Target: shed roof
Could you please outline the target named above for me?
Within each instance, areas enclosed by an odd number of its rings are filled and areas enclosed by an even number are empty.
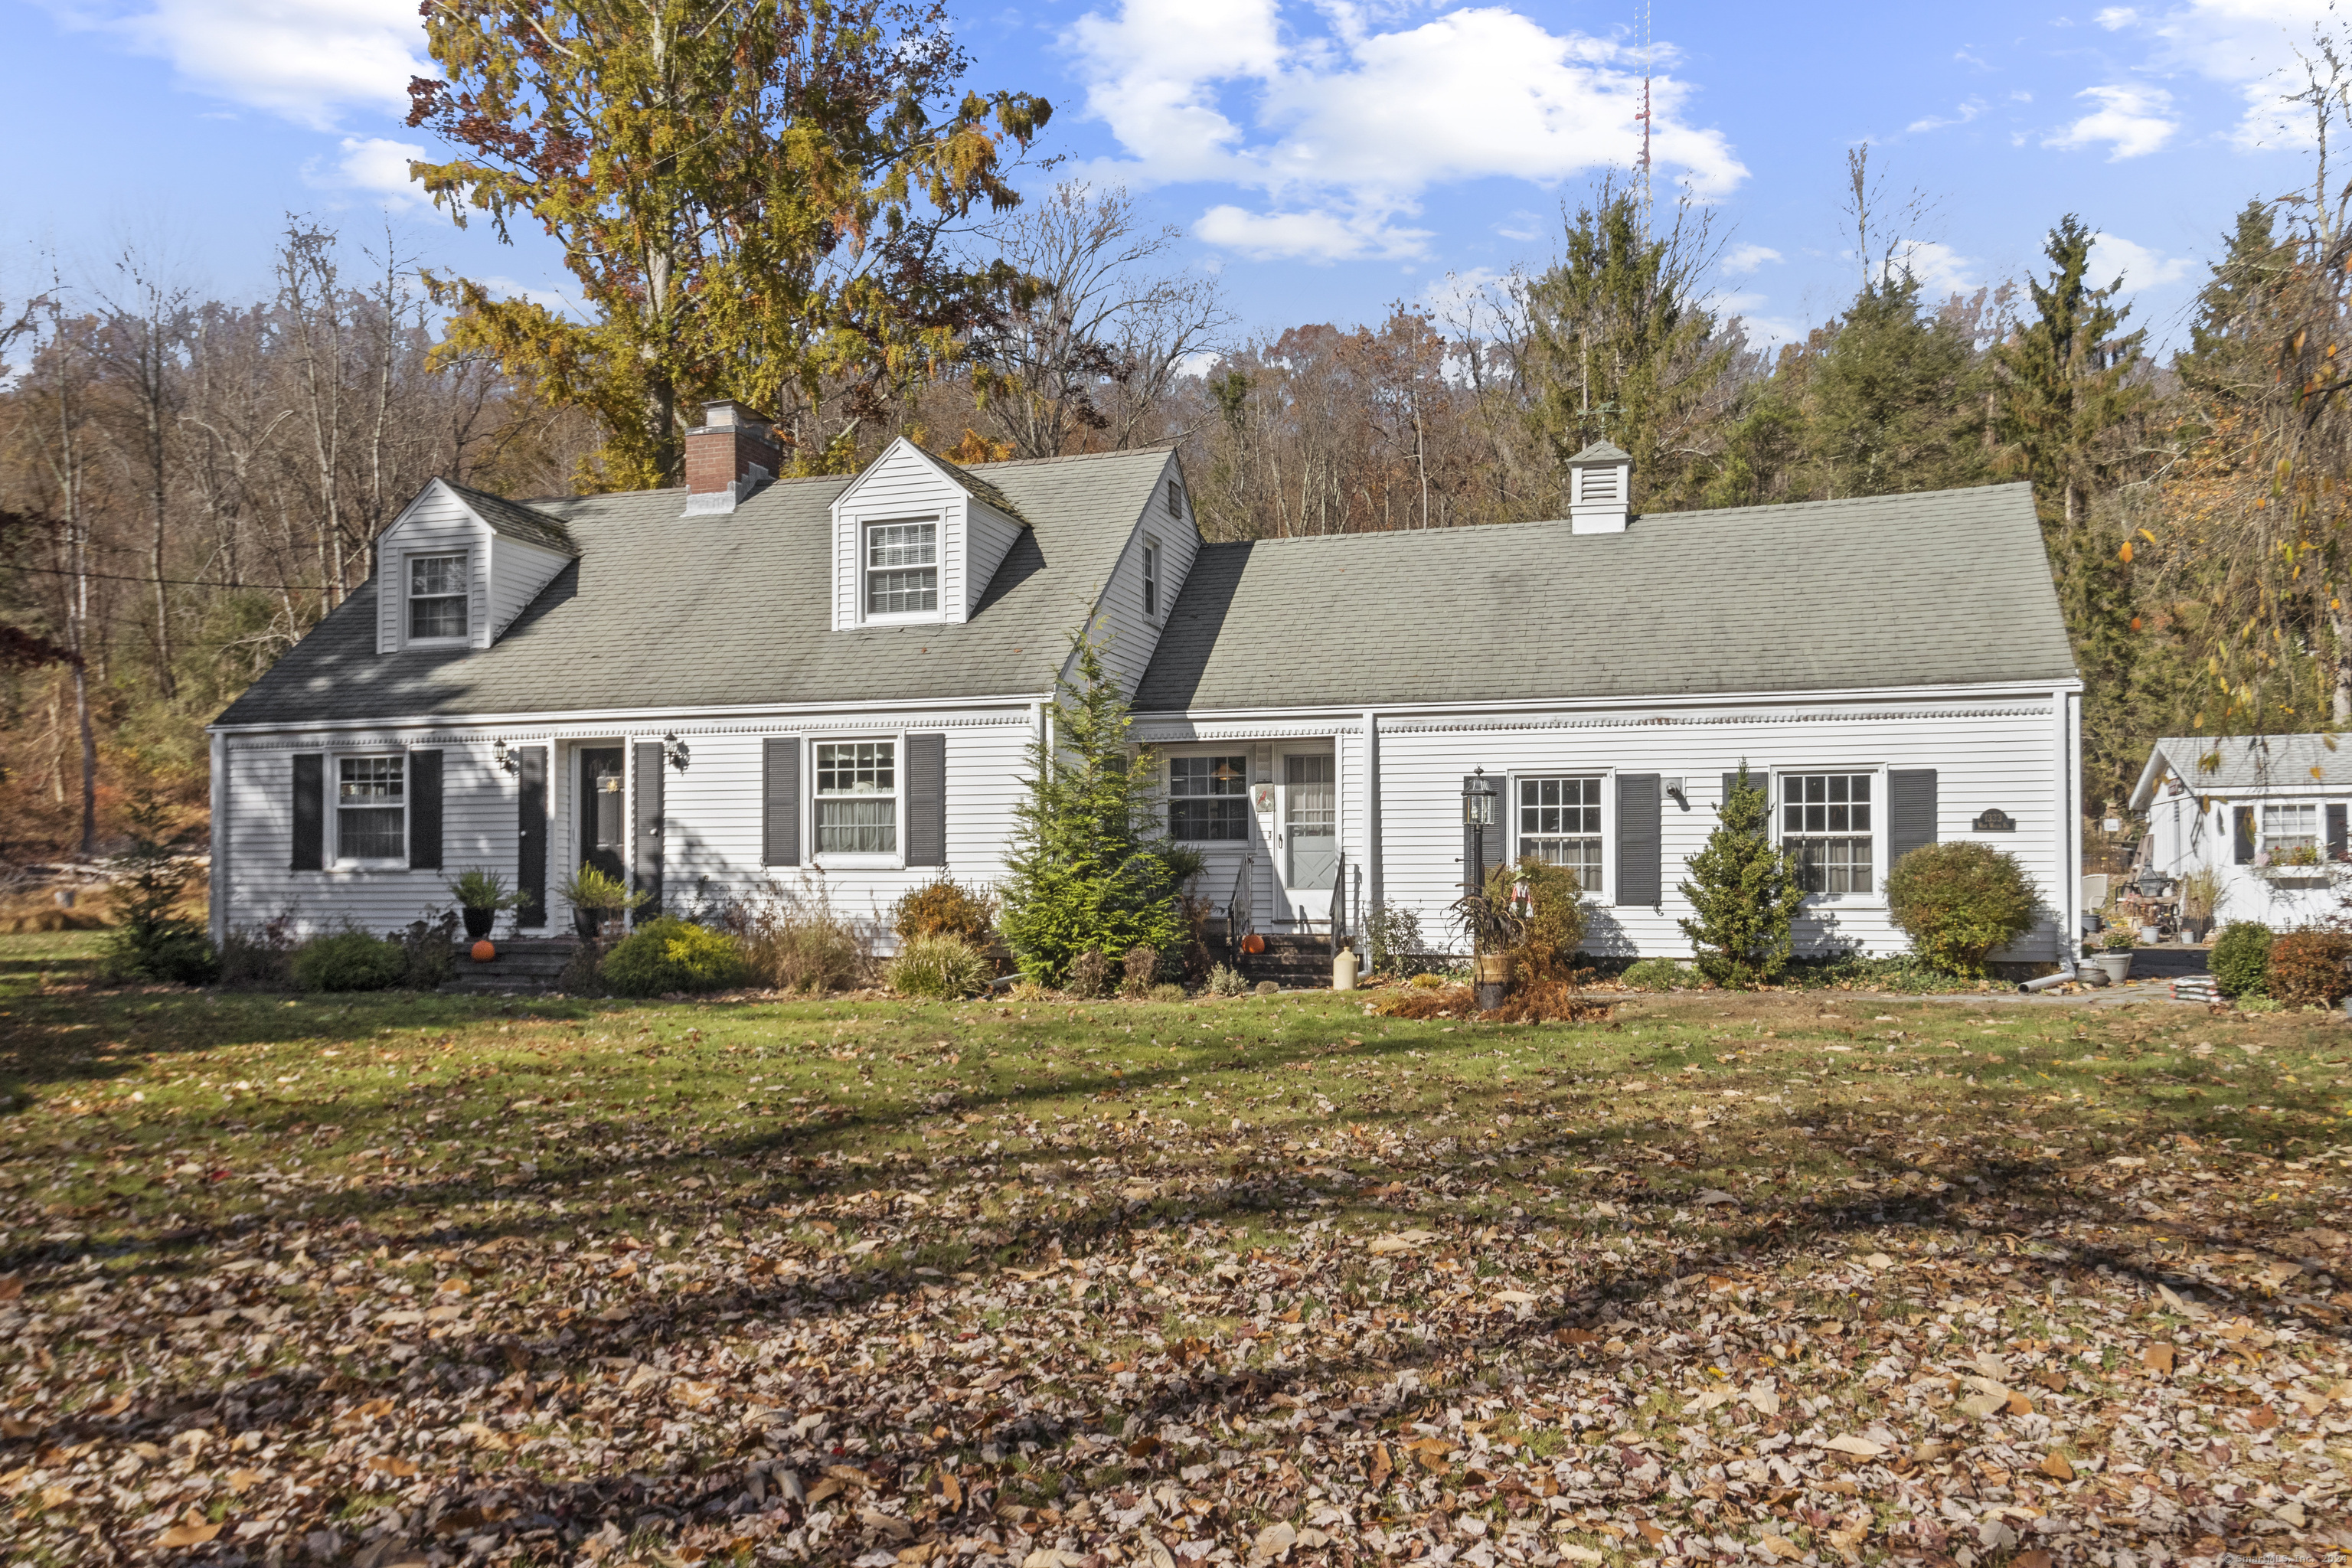
[[[1154,711],[1849,689],[2077,679],[2029,486],[2016,484],[1846,500],[1639,516],[1623,533],[1574,535],[1567,521],[1204,545],[1184,584],[1135,705]]]
[[[788,479],[766,486],[728,515],[683,518],[677,489],[532,501],[526,509],[561,525],[578,555],[488,648],[375,651],[375,579],[369,580],[219,716],[226,725],[318,721],[816,702],[847,698],[872,702],[1048,692],[1061,667],[1068,634],[1084,622],[1169,460],[1164,449],[986,465],[985,482],[1031,523],[1000,567],[971,620],[833,631],[830,505],[848,478]]]
[[[2261,736],[2163,737],[2155,742],[2130,799],[2131,810],[2145,810],[2168,771],[2200,794],[2352,792],[2352,746],[2344,737],[2313,733]]]

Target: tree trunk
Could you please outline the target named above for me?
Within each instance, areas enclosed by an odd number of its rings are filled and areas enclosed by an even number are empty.
[[[2335,664],[2331,707],[2332,719],[2340,725],[2352,721],[2352,611],[2344,607],[2342,587],[2331,587],[2327,592],[2329,608],[2328,616],[2335,645]]]
[[[89,700],[87,663],[79,662],[72,668],[76,710],[80,743],[81,776],[81,825],[79,852],[86,860],[95,858],[97,852],[95,802],[97,752]]]

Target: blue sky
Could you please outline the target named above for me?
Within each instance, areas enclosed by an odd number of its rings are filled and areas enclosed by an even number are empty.
[[[1939,289],[2014,276],[2035,264],[2042,231],[2071,210],[2102,233],[2102,270],[2124,272],[2142,321],[2170,339],[2221,233],[2248,197],[2282,195],[2309,178],[2301,135],[2278,100],[2326,8],[2318,0],[2194,0],[2140,7],[1739,5],[1669,0],[1653,13],[1660,190],[1682,181],[1709,205],[1727,245],[1722,296],[1769,337],[1793,334],[1837,311],[1856,277],[1839,209],[1846,149],[1866,138],[1892,188],[1925,192],[1935,211],[1909,234],[1916,270]],[[1454,5],[1294,0],[1035,0],[957,15],[977,85],[1041,91],[1057,105],[1046,146],[1068,174],[1129,186],[1155,218],[1182,229],[1184,262],[1218,274],[1244,328],[1375,319],[1391,300],[1442,300],[1515,266],[1541,266],[1555,247],[1560,204],[1638,151],[1639,3]],[[310,214],[379,247],[387,219],[402,253],[513,289],[562,289],[560,265],[535,236],[501,247],[481,227],[461,234],[405,188],[403,163],[424,138],[401,125],[406,79],[426,67],[415,0],[0,0],[8,9],[0,127],[13,155],[0,199],[0,302],[21,297],[42,277],[49,250],[87,276],[128,237],[165,253],[195,285],[232,295],[266,289],[271,241],[289,211]]]

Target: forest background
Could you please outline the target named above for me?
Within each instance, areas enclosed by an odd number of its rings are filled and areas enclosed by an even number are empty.
[[[1051,107],[1020,92],[971,93],[942,11],[868,3],[821,13],[705,0],[695,46],[633,32],[620,12],[555,8],[571,49],[518,49],[500,5],[444,7],[429,36],[445,77],[414,86],[412,123],[436,130],[454,156],[413,171],[453,217],[541,226],[562,244],[582,304],[565,313],[432,272],[393,247],[289,216],[267,298],[201,299],[135,246],[0,309],[0,871],[107,853],[138,802],[162,802],[200,838],[207,792],[205,723],[370,574],[373,540],[435,475],[518,497],[676,483],[681,432],[706,397],[738,396],[775,416],[795,473],[850,472],[899,434],[964,463],[1171,444],[1181,451],[1203,533],[1215,540],[1486,525],[1565,515],[1565,457],[1601,437],[1632,452],[1637,510],[1737,507],[2031,480],[2087,695],[2082,799],[2099,815],[2120,805],[2157,735],[2337,730],[2352,724],[2352,449],[2346,320],[2352,190],[2327,157],[2352,99],[2344,52],[2323,34],[2302,62],[2313,146],[2305,186],[2217,203],[2214,257],[2181,345],[2159,363],[2115,282],[2089,274],[2096,215],[2054,215],[2042,266],[2014,282],[1931,299],[1906,266],[1930,201],[1889,190],[1864,147],[1839,172],[1846,229],[1820,242],[1854,258],[1852,300],[1804,340],[1766,351],[1717,305],[1724,242],[1706,209],[1612,177],[1564,205],[1554,255],[1441,307],[1399,303],[1379,322],[1245,328],[1122,192],[1068,182],[1023,202],[1013,178]]]

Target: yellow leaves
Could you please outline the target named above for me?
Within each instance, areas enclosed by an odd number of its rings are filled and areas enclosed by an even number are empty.
[[[2134,543],[2126,539],[2120,547],[2119,553],[2119,560],[2126,564],[2134,560]]]

